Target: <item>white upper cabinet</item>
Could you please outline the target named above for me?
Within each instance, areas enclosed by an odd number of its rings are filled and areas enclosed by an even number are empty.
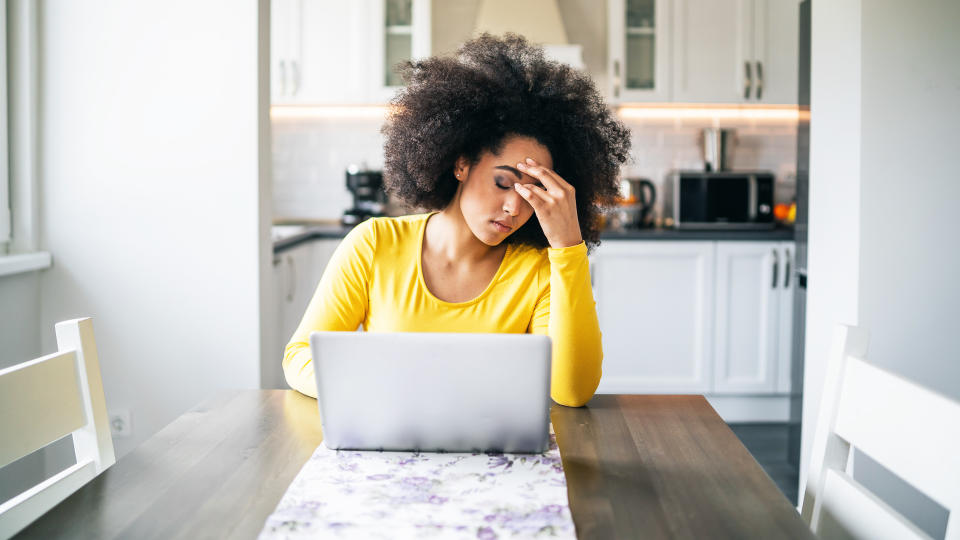
[[[690,103],[738,103],[795,104],[797,100],[798,39],[799,7],[797,0],[673,0],[670,31],[671,43],[670,69],[671,77],[670,101]]]
[[[755,85],[749,102],[776,104],[796,104],[798,100],[798,47],[799,5],[796,0],[754,0],[754,17],[755,39],[754,43]]]
[[[369,61],[365,63],[369,68],[367,79],[371,81],[372,101],[385,103],[390,100],[403,83],[396,69],[397,64],[408,60],[426,58],[431,54],[431,0],[368,0],[370,7],[371,19],[376,22],[371,41],[372,49]]]
[[[430,55],[430,0],[357,0],[341,2],[328,0],[272,0],[271,45],[271,91],[273,104],[385,104],[399,87],[400,82],[392,69],[396,63],[413,58],[422,58]]]
[[[752,61],[748,67],[745,60],[752,36],[752,27],[748,27],[747,4],[752,4],[752,0],[674,0],[674,24],[672,36],[673,52],[672,101],[683,102],[734,103],[744,101],[747,84],[746,69],[753,70]]]
[[[661,102],[670,100],[670,13],[668,0],[608,0],[608,69],[609,79],[608,98],[610,102]]]

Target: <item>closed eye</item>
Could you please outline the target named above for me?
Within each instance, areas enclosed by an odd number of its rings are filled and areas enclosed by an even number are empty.
[[[513,180],[499,175],[495,177],[495,183],[498,188],[505,190],[512,189],[514,184],[518,183]],[[544,189],[544,187],[541,182],[537,182],[533,184],[539,188]]]

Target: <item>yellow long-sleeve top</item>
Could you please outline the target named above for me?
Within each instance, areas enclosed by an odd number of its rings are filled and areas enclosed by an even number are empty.
[[[313,331],[354,331],[362,324],[364,330],[376,332],[434,332],[529,333],[549,335],[552,341],[551,397],[557,403],[568,406],[582,406],[593,396],[601,377],[602,345],[594,298],[591,287],[586,245],[582,242],[571,247],[538,249],[528,246],[508,245],[499,269],[486,289],[474,299],[462,302],[446,302],[435,297],[426,287],[421,268],[422,244],[426,221],[432,213],[368,219],[349,232],[335,251],[321,278],[302,320],[286,347],[282,364],[287,382],[293,388],[314,398],[317,394],[308,336]]]

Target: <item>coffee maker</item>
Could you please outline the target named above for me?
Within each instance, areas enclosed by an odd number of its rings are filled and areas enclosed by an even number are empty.
[[[346,186],[353,196],[353,206],[345,211],[340,222],[345,226],[354,226],[364,221],[370,217],[384,216],[387,202],[387,197],[383,187],[383,178],[382,171],[366,170],[351,164],[346,171]]]

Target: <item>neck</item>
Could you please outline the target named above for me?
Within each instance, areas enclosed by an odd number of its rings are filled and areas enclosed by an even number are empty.
[[[475,262],[484,260],[495,254],[501,254],[507,245],[490,246],[480,241],[469,228],[460,210],[459,201],[460,189],[446,208],[429,218],[425,233],[426,248],[433,254],[451,262]]]

